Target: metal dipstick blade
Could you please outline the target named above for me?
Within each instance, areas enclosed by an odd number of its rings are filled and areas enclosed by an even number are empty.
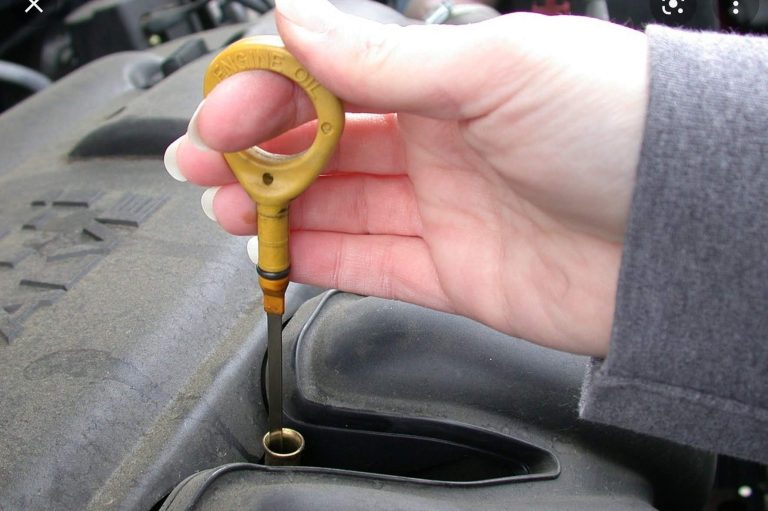
[[[282,416],[283,412],[282,389],[282,315],[278,314],[267,314],[268,324],[267,365],[268,379],[268,398],[269,406],[268,423],[269,433],[276,436],[279,439],[277,443],[282,444]],[[280,444],[277,448],[282,448]]]

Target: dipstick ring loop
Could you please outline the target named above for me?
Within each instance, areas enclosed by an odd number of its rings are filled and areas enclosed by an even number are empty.
[[[273,154],[256,147],[243,151],[223,154],[236,177],[252,199],[260,205],[284,205],[304,191],[326,166],[334,151],[344,127],[344,112],[340,101],[324,87],[286,50],[278,37],[257,36],[240,40],[227,47],[210,63],[204,79],[204,96],[208,95],[219,82],[239,72],[251,70],[269,70],[292,80],[304,90],[314,107],[317,115],[317,129],[315,138],[311,146],[303,152],[291,156]]]

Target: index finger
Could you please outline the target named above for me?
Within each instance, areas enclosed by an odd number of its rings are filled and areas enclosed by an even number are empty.
[[[395,115],[357,114],[348,114],[345,128],[338,146],[324,174],[339,172],[390,175],[407,173],[404,148]],[[222,155],[216,151],[201,149],[190,142],[188,136],[183,136],[173,156],[178,167],[186,179],[193,183],[203,186],[217,186],[237,182]],[[268,151],[283,154],[293,154],[308,146],[315,135],[314,125],[310,123],[285,133],[260,146]]]
[[[207,96],[193,120],[198,135],[207,146],[221,152],[229,152],[238,151],[273,138],[291,129],[316,119],[315,109],[305,92],[294,82],[273,72],[262,70],[255,70],[237,73],[221,82]],[[355,105],[344,104],[345,110],[352,112],[367,112],[371,109]]]

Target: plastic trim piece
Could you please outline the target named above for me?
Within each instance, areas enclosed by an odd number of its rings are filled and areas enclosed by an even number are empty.
[[[430,442],[456,444],[501,458],[506,454],[511,459],[513,455],[518,461],[535,470],[533,473],[474,481],[444,481],[332,468],[313,468],[314,473],[342,474],[388,481],[415,483],[423,485],[447,487],[476,487],[554,479],[559,476],[561,469],[559,461],[552,451],[505,435],[454,421],[404,417],[380,412],[371,413],[355,410],[319,405],[309,400],[298,390],[285,405],[286,423],[295,429],[304,432],[321,430],[327,433],[341,430],[332,424],[345,424],[344,435],[356,434],[403,439],[422,439]],[[329,290],[322,297],[302,327],[296,341],[294,353],[294,366],[296,370],[296,381],[300,381],[298,358],[306,335],[323,308],[339,290]],[[295,470],[303,470],[309,467],[302,467]]]

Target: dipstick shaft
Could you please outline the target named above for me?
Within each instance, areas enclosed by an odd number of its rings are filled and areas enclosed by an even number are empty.
[[[282,314],[267,313],[268,341],[267,347],[268,397],[269,408],[268,417],[268,427],[271,438],[275,439],[275,449],[283,451],[283,440],[282,429],[283,425],[282,366]]]

